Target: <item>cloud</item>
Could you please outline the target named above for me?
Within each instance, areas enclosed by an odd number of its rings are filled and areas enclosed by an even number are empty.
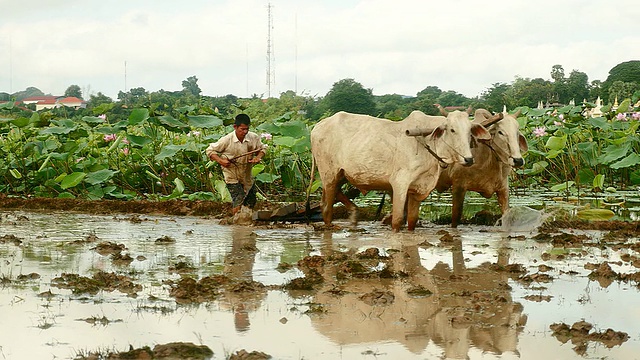
[[[640,14],[635,2],[620,0],[613,5],[605,0],[535,1],[496,1],[489,3],[470,0],[456,0],[444,2],[396,0],[348,0],[344,1],[272,0],[272,39],[276,82],[272,96],[289,89],[323,97],[336,81],[351,77],[379,95],[392,93],[414,95],[428,86],[436,86],[472,97],[499,82],[510,83],[516,76],[549,79],[552,65],[563,65],[567,75],[574,69],[587,73],[590,80],[605,80],[609,70],[621,62],[632,60],[640,41],[634,21]],[[0,21],[0,67],[11,70],[0,73],[0,91],[15,92],[34,85],[46,93],[61,94],[69,85],[76,84],[116,98],[118,91],[142,86],[149,91],[180,90],[182,80],[195,75],[204,94],[212,96],[266,94],[267,40],[267,1],[254,0],[218,1],[193,0],[187,3],[159,2],[150,0],[97,2],[47,0],[27,8],[13,2],[5,5]]]

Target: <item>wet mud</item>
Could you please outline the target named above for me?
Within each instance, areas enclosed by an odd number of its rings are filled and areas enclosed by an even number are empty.
[[[42,306],[33,326],[46,335],[81,325],[104,329],[144,328],[138,333],[132,330],[127,349],[125,339],[79,342],[64,356],[77,359],[174,359],[425,358],[472,359],[490,357],[501,359],[624,357],[640,350],[640,341],[631,330],[640,318],[631,314],[640,296],[640,251],[638,223],[618,221],[602,222],[570,219],[548,220],[533,233],[503,233],[499,227],[486,225],[488,215],[479,216],[478,224],[463,223],[460,230],[426,222],[413,233],[395,234],[375,220],[374,212],[361,211],[358,227],[340,221],[328,228],[321,224],[255,223],[248,226],[220,225],[231,216],[228,205],[205,202],[129,202],[62,200],[0,198],[0,255],[4,263],[0,270],[0,314],[8,314],[26,302]],[[0,341],[0,357],[8,358],[25,350]],[[62,220],[47,213],[84,213],[82,220]],[[52,343],[48,335],[43,349],[68,349],[68,343]],[[55,228],[51,233],[31,225],[41,220]],[[74,325],[64,321],[66,309],[85,314],[71,317]],[[627,311],[627,315],[599,316],[598,311]],[[88,224],[77,229],[69,225],[75,221]],[[294,329],[286,335],[279,334],[285,326]]]

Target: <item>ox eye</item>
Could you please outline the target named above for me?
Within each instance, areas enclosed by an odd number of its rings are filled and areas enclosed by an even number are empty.
[[[503,131],[498,131],[498,134],[503,135],[505,135]]]
[[[454,129],[450,129],[451,132],[454,133],[455,133],[455,130]]]

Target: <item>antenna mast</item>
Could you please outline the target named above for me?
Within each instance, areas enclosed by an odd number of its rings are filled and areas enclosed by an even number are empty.
[[[272,39],[273,21],[272,14],[272,10],[273,6],[269,2],[267,6],[268,12],[268,27],[267,50],[267,67],[266,74],[267,94],[267,98],[271,98],[271,89],[272,85],[275,85],[275,67],[274,48]]]
[[[127,62],[125,59],[124,64],[124,91],[126,94],[127,90]]]

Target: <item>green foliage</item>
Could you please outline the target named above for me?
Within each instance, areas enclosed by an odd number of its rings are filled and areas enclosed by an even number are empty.
[[[126,199],[150,197],[158,199],[176,198],[226,201],[230,198],[223,181],[219,165],[208,160],[204,154],[205,148],[229,131],[235,115],[243,111],[252,117],[252,130],[262,135],[269,148],[266,157],[253,169],[260,192],[271,199],[303,197],[309,184],[311,159],[309,133],[315,121],[341,110],[398,120],[415,110],[436,115],[436,102],[446,106],[464,106],[472,104],[500,112],[504,106],[513,111],[520,106],[523,115],[517,119],[530,144],[525,167],[518,170],[518,185],[537,185],[565,194],[586,190],[600,192],[607,188],[623,188],[640,184],[640,139],[638,135],[640,109],[634,107],[640,95],[640,83],[632,81],[630,73],[613,69],[608,91],[618,95],[619,105],[617,109],[608,104],[602,108],[604,116],[592,118],[582,114],[594,103],[537,108],[539,100],[545,103],[581,101],[587,90],[591,95],[604,90],[597,80],[588,85],[588,76],[574,69],[566,79],[561,65],[552,68],[552,81],[517,77],[512,84],[496,83],[478,98],[469,99],[454,91],[443,91],[436,86],[428,86],[413,97],[396,94],[377,96],[352,79],[338,80],[324,98],[297,94],[292,91],[283,92],[279,98],[261,99],[257,96],[243,100],[233,95],[218,97],[202,96],[195,76],[185,79],[182,91],[164,91],[148,92],[143,88],[135,88],[118,94],[118,103],[101,93],[90,97],[87,109],[52,109],[35,112],[7,100],[0,101],[0,192],[15,195]],[[43,94],[35,87],[9,96],[14,99]],[[316,188],[321,185],[317,179],[312,186]]]
[[[130,109],[115,103],[101,103],[94,108],[67,118],[64,113],[34,112],[28,117],[10,116],[14,103],[2,103],[1,111],[10,117],[0,119],[0,132],[3,136],[0,145],[0,175],[4,180],[0,187],[0,191],[6,193],[53,197],[113,198],[124,199],[139,197],[225,200],[230,198],[224,184],[219,166],[206,158],[203,151],[210,144],[232,129],[225,125],[241,108],[234,108],[233,114],[220,114],[207,105],[184,105],[173,108],[177,101],[169,107],[164,104],[155,107]],[[257,112],[277,114],[270,119],[254,115],[253,131],[266,134],[265,141],[269,146],[268,156],[254,168],[258,185],[264,191],[283,196],[304,192],[309,178],[310,148],[308,124],[301,111],[307,98],[284,94],[285,101],[268,104],[257,98],[238,105]]]
[[[581,106],[565,106],[557,108],[535,109],[523,108],[528,124],[523,130],[529,141],[529,150],[526,156],[528,166],[518,172],[523,175],[536,176],[535,183],[540,184],[548,184],[551,190],[567,194],[583,187],[595,192],[601,192],[606,186],[605,179],[612,185],[626,187],[637,183],[638,164],[640,166],[640,139],[637,130],[640,125],[640,109],[634,109],[630,102],[623,101],[625,113],[609,113],[606,117],[584,118],[583,113],[585,108]],[[544,130],[544,135],[539,131],[534,132],[535,128]]]
[[[352,79],[343,79],[333,84],[332,88],[323,100],[325,102],[328,109],[332,114],[340,111],[344,111],[353,113],[371,115],[375,115],[376,109],[374,98],[371,89],[366,89],[359,83]]]
[[[70,85],[65,91],[64,96],[67,97],[75,97],[81,99],[82,99],[82,92],[80,86],[76,85]]]

